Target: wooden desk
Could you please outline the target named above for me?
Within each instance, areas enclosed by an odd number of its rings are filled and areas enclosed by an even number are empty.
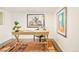
[[[12,32],[12,33],[16,38],[18,42],[19,40],[19,36],[22,35],[42,35],[47,36],[48,39],[48,36],[49,32],[45,31],[20,31],[18,32]],[[35,39],[34,40],[35,42]]]

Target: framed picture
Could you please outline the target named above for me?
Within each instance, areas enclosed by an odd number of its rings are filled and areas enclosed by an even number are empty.
[[[0,25],[3,25],[3,12],[0,12]]]
[[[45,15],[43,14],[27,14],[27,27],[32,28],[45,27]]]
[[[64,36],[65,37],[67,37],[67,8],[65,6],[64,8],[60,10],[57,14],[57,33],[58,33]]]

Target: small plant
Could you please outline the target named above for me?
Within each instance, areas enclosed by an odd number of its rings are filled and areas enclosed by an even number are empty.
[[[20,23],[17,21],[14,22],[15,26],[13,27],[13,31],[14,29],[16,33],[17,32],[19,31],[19,28],[21,28]]]

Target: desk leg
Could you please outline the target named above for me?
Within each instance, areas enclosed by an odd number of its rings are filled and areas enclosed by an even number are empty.
[[[47,34],[47,38],[48,40],[48,36]]]
[[[15,35],[15,37],[17,40],[18,43],[19,41],[19,35]]]
[[[35,34],[33,40],[35,41]]]

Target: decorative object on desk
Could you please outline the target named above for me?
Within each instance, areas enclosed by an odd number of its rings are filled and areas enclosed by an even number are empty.
[[[32,28],[37,28],[41,26],[41,27],[45,27],[45,15],[43,14],[27,14],[27,27]]]
[[[15,32],[18,32],[21,27],[19,22],[17,21],[14,22],[15,26],[14,25],[13,30],[15,30]]]
[[[65,38],[67,35],[67,8],[66,7],[62,9],[57,13],[57,33],[58,33],[64,36]]]
[[[3,12],[0,12],[0,25],[4,24],[3,23]]]
[[[47,29],[44,27],[39,26],[36,30],[40,30],[43,31]]]
[[[46,30],[45,26],[44,28],[43,26],[43,30]]]

